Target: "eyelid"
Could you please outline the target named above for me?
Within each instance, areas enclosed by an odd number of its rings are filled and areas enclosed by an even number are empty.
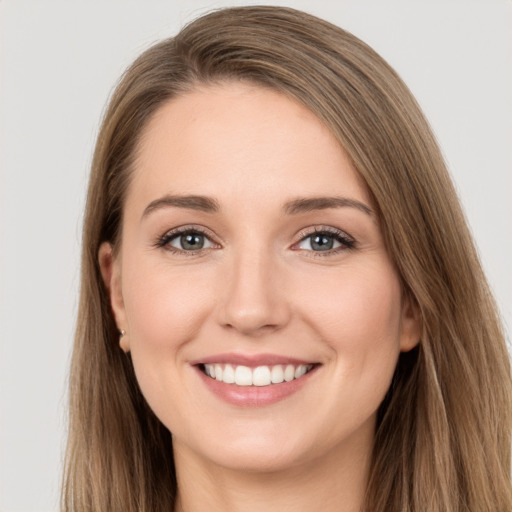
[[[302,250],[310,253],[314,253],[314,256],[326,256],[334,254],[341,251],[353,249],[355,247],[356,241],[353,237],[343,230],[330,226],[322,225],[318,225],[302,229],[297,235],[298,240],[292,245],[292,249],[297,250]],[[297,248],[298,245],[307,238],[316,234],[327,234],[336,238],[341,244],[341,246],[327,251],[314,251],[306,249]]]
[[[338,228],[324,225],[317,225],[302,229],[296,235],[297,241],[292,244],[291,249],[311,253],[315,256],[325,256],[332,255],[341,251],[353,249],[357,241],[346,232]],[[163,235],[159,236],[153,245],[159,248],[164,248],[175,253],[187,255],[193,255],[213,249],[221,248],[221,244],[215,240],[217,237],[211,233],[209,229],[201,225],[193,224],[187,224],[167,230]],[[193,250],[184,250],[168,245],[171,240],[181,235],[194,232],[198,233],[206,237],[214,247],[210,247]],[[336,238],[341,245],[340,247],[324,251],[316,251],[298,248],[298,244],[315,234],[327,234]]]
[[[172,252],[188,255],[192,255],[197,254],[202,251],[206,251],[215,248],[219,248],[220,244],[215,241],[215,236],[208,229],[203,226],[195,224],[187,224],[185,225],[179,226],[166,231],[163,235],[157,237],[157,238],[153,245],[158,248],[163,248]],[[187,234],[188,233],[197,233],[202,235],[209,240],[214,247],[210,247],[187,251],[169,245],[169,242],[181,235]]]

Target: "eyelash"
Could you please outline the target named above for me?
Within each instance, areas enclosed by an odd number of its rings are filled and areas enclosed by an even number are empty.
[[[312,231],[310,228],[304,230],[299,233],[300,240],[293,245],[296,246],[308,238],[318,235],[325,235],[332,238],[336,241],[340,243],[340,246],[336,248],[324,251],[304,250],[310,253],[312,257],[326,257],[334,255],[344,251],[353,249],[357,246],[355,240],[346,233],[338,229],[327,226],[322,226],[318,227],[314,227]],[[295,249],[299,251],[304,249]]]
[[[176,254],[188,256],[194,256],[207,249],[190,250],[190,251],[179,249],[168,244],[176,238],[186,235],[201,235],[208,239],[212,244],[217,245],[211,240],[211,236],[204,229],[199,226],[186,226],[188,227],[177,228],[167,232],[160,237],[159,237],[154,245],[158,248],[164,248],[169,251]]]
[[[331,256],[342,251],[354,249],[356,245],[355,240],[344,232],[338,229],[326,226],[310,228],[299,232],[300,240],[292,245],[295,247],[308,238],[317,235],[325,235],[334,239],[341,244],[340,247],[323,251],[316,251],[304,249],[293,249],[296,250],[303,250],[310,253],[314,257],[324,257]],[[167,232],[163,236],[159,237],[154,245],[158,248],[164,248],[169,251],[176,254],[188,256],[193,256],[211,248],[192,250],[186,250],[175,248],[169,243],[178,237],[186,235],[201,235],[208,239],[212,244],[217,245],[211,240],[211,236],[204,229],[199,226],[188,226],[181,228],[177,228]]]

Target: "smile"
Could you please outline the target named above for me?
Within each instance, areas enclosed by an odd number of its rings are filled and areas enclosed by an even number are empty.
[[[314,364],[306,364],[292,365],[294,364],[267,366],[263,365],[252,368],[242,365],[220,364],[215,363],[211,364],[201,364],[201,369],[206,375],[217,381],[238,386],[257,386],[261,387],[288,382],[301,378],[313,369]]]
[[[282,355],[268,353],[254,354],[225,353],[223,354],[214,354],[190,361],[189,364],[206,388],[224,402],[239,407],[259,407],[272,405],[300,392],[305,387],[309,387],[308,383],[314,380],[323,365],[319,362]]]

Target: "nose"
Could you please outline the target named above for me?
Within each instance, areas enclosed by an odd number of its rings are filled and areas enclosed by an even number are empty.
[[[225,328],[233,330],[250,337],[258,337],[266,333],[281,329],[289,322],[291,314],[291,306],[286,295],[282,272],[268,254],[262,251],[258,253],[242,254],[236,257],[224,279],[223,287],[225,291],[219,307],[219,323]]]

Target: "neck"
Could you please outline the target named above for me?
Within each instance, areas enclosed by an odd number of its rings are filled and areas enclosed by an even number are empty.
[[[174,448],[175,463],[178,485],[178,494],[175,512],[202,512],[206,509],[212,512],[254,512],[258,511],[275,512],[286,510],[297,512],[309,512],[321,508],[323,512],[360,512],[367,484],[371,453],[371,442],[353,442],[333,449],[325,454],[284,469],[268,471],[241,471],[219,466],[210,461],[206,461],[186,447],[178,444]]]

